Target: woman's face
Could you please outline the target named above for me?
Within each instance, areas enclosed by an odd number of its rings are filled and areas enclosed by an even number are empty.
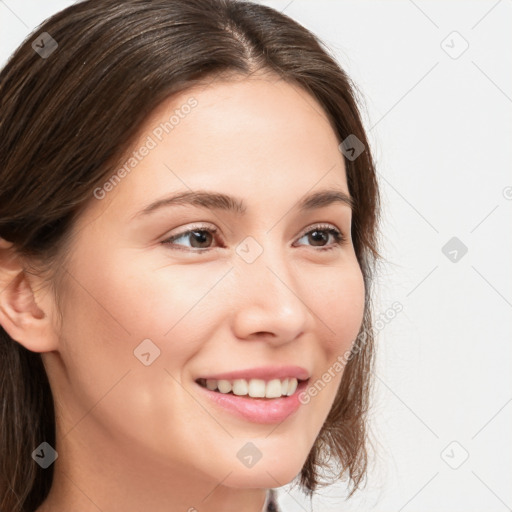
[[[350,349],[363,320],[364,284],[350,236],[351,208],[342,200],[303,201],[324,190],[349,195],[340,144],[319,104],[302,90],[276,79],[262,77],[219,82],[191,89],[163,103],[147,120],[123,171],[95,191],[90,204],[78,220],[61,291],[63,323],[58,332],[58,351],[43,354],[55,398],[61,450],[68,449],[89,470],[106,464],[115,472],[137,467],[155,475],[171,475],[235,487],[266,488],[287,484],[299,473],[333,403],[342,375],[336,360]],[[203,388],[196,380],[239,371],[236,380],[256,376],[268,383],[276,377],[298,376],[312,385],[330,371],[308,403],[300,404],[297,393],[285,398],[240,398],[230,393],[227,407],[217,400],[228,395]],[[204,196],[148,208],[152,203],[199,191],[223,196],[215,199]],[[336,232],[346,239],[338,244]]]

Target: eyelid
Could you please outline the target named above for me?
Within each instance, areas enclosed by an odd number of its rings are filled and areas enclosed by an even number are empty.
[[[218,228],[217,228],[213,225],[204,224],[200,223],[193,223],[185,226],[182,231],[181,231],[166,238],[176,237],[180,236],[190,231],[201,230],[210,230],[213,232],[218,232]]]
[[[335,225],[330,223],[323,223],[319,222],[321,223],[316,223],[309,226],[304,229],[297,237],[299,239],[310,232],[316,230],[314,229],[323,230],[334,229],[339,232],[342,237],[345,237],[344,231],[340,229]]]
[[[180,231],[175,234],[169,235],[164,238],[160,243],[167,245],[172,245],[170,241],[174,239],[179,238],[194,231],[205,231],[209,232],[214,236],[218,234],[219,230],[216,226],[199,223],[194,223],[187,226]],[[193,252],[203,252],[214,249],[213,248],[197,249],[197,248],[191,250],[177,245],[178,249],[182,249],[186,251]]]
[[[326,246],[311,246],[316,252],[329,251],[335,249],[339,249],[347,243],[351,239],[345,233],[345,231],[339,228],[335,225],[330,223],[316,223],[318,224],[313,224],[304,229],[296,239],[300,239],[308,234],[317,230],[327,232],[335,238],[335,242],[330,244]]]

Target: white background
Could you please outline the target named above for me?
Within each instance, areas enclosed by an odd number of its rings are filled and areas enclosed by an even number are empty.
[[[379,325],[378,356],[371,424],[375,448],[367,488],[343,504],[343,484],[321,490],[310,505],[296,489],[288,485],[279,490],[279,502],[286,511],[426,511],[502,512],[512,508],[512,395],[511,248],[512,172],[512,90],[511,41],[512,1],[312,1],[261,2],[285,12],[321,37],[359,87],[365,98],[365,121],[377,163],[383,200],[382,249],[385,260],[378,279],[377,316],[386,312],[398,300],[404,311]],[[44,18],[73,3],[68,1],[0,0],[0,64]],[[453,263],[441,250],[455,236],[469,249]]]

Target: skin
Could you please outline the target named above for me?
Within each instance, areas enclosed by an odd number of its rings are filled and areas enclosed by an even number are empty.
[[[227,79],[189,90],[161,104],[144,123],[134,149],[139,148],[156,127],[193,96],[199,103],[101,200],[93,198],[76,223],[63,278],[58,291],[62,299],[62,323],[53,297],[35,274],[23,273],[21,263],[3,256],[2,277],[8,285],[0,297],[0,321],[12,338],[42,355],[56,403],[58,456],[51,493],[38,512],[138,511],[261,512],[267,489],[287,484],[298,475],[334,401],[342,375],[339,371],[318,395],[280,424],[256,424],[236,417],[203,397],[194,380],[202,375],[266,365],[295,364],[307,368],[315,382],[355,340],[364,315],[364,284],[350,236],[352,209],[339,202],[301,214],[295,207],[303,196],[329,187],[349,192],[339,142],[319,104],[305,92],[272,76],[256,76]],[[151,202],[188,189],[223,192],[243,199],[248,209],[244,216],[192,206],[172,206],[138,218],[132,218]],[[202,245],[210,250],[201,253],[191,235],[174,240],[174,247],[162,241],[197,226],[219,229]],[[146,367],[134,355],[134,349],[147,337],[160,348],[160,356]],[[261,246],[263,253],[250,265],[234,251],[248,235]],[[339,229],[347,239],[340,245],[325,231],[326,240],[318,243],[309,233],[318,222]],[[236,453],[250,440],[262,452],[262,458],[249,469],[238,460]]]

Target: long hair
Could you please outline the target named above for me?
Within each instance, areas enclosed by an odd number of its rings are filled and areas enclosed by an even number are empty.
[[[345,156],[348,187],[355,203],[351,226],[353,244],[365,283],[365,310],[360,332],[366,335],[348,359],[335,401],[297,479],[303,491],[310,497],[318,486],[347,478],[355,491],[364,480],[368,464],[366,415],[368,408],[374,345],[371,315],[371,283],[379,255],[377,245],[380,204],[375,168],[362,122],[355,86],[325,46],[299,23],[269,7],[244,1],[230,0],[89,0],[74,4],[48,19],[29,35],[10,58],[0,74],[0,236],[13,243],[18,254],[37,269],[49,269],[54,279],[60,273],[75,220],[93,196],[92,191],[112,175],[118,162],[132,144],[143,121],[162,101],[195,85],[229,73],[246,76],[260,70],[276,73],[284,80],[308,92],[321,104],[341,144],[348,136],[356,136],[366,149],[355,159]],[[4,512],[33,511],[44,501],[52,484],[53,466],[42,471],[30,455],[42,440],[55,445],[55,421],[52,394],[40,354],[25,349],[0,327],[0,510]],[[332,482],[321,481],[320,473],[337,465]]]

